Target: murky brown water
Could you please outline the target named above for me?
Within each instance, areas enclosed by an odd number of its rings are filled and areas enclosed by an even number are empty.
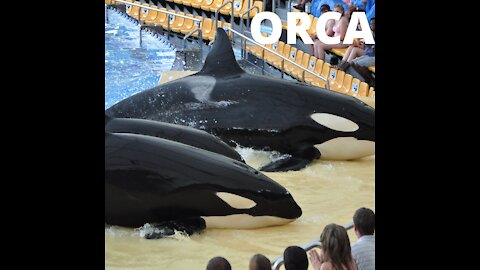
[[[363,206],[375,210],[375,156],[355,161],[316,161],[306,168],[297,172],[275,173],[265,173],[270,177],[286,187],[303,210],[303,215],[296,221],[287,225],[253,230],[243,230],[209,229],[201,234],[188,237],[179,235],[173,239],[147,240],[140,237],[138,233],[131,229],[125,229],[113,228],[105,230],[105,263],[106,269],[204,269],[208,260],[215,256],[223,256],[229,260],[233,269],[248,269],[249,258],[256,253],[262,253],[272,260],[283,253],[284,249],[290,245],[301,245],[319,236],[324,226],[329,223],[337,223],[343,225],[351,222],[354,211],[358,208]],[[254,152],[243,149],[242,155],[246,158],[248,164],[256,168],[268,159],[267,155],[261,152]],[[353,232],[349,231],[350,239],[352,243],[357,240]]]

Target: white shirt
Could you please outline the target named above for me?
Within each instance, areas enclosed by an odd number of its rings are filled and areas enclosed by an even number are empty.
[[[353,259],[356,263],[358,270],[375,270],[375,237],[372,235],[365,235],[360,237],[358,241],[351,246]]]

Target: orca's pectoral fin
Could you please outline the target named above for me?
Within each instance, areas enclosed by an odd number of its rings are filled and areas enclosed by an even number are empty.
[[[158,223],[151,225],[152,228],[144,233],[143,237],[147,239],[158,239],[163,238],[174,235],[176,231],[182,232],[191,235],[195,233],[203,231],[206,227],[205,219],[199,218],[184,219],[180,220],[166,221]]]
[[[293,154],[290,157],[281,159],[270,163],[266,165],[259,169],[260,171],[271,172],[278,172],[294,170],[294,171],[302,169],[306,167],[312,160],[320,157],[320,153],[317,149],[312,146],[306,146],[300,148]]]
[[[289,157],[287,158],[281,159],[270,163],[264,166],[259,169],[260,171],[269,172],[280,172],[294,170],[294,171],[302,169],[308,165],[311,161],[311,160],[293,157]]]

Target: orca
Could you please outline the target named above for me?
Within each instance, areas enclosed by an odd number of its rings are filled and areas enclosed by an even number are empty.
[[[206,59],[203,67],[198,73],[163,84],[136,94],[119,102],[106,110],[107,115],[116,117],[148,119],[189,126],[204,130],[219,137],[228,144],[270,151],[274,150],[289,156],[266,165],[259,170],[266,171],[285,171],[302,169],[314,159],[351,160],[373,155],[375,151],[375,110],[355,97],[302,83],[264,76],[253,75],[246,72],[236,62],[230,42],[224,30],[218,27],[214,44]]]
[[[126,118],[113,118],[105,115],[105,131],[112,133],[130,133],[139,134],[157,137],[175,141],[220,154],[239,161],[244,162],[243,158],[234,149],[217,137],[201,130],[185,126],[172,124],[149,120]]]
[[[105,133],[105,224],[129,227],[140,227],[147,223],[159,226],[174,226],[185,229],[188,234],[201,231],[205,228],[224,228],[247,229],[287,224],[301,216],[302,211],[289,192],[278,183],[240,161],[228,158],[222,155],[170,140],[144,135],[128,133]],[[173,231],[171,228],[150,234],[145,238],[158,238]]]

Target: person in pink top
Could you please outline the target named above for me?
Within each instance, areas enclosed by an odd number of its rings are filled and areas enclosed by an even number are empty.
[[[348,46],[343,44],[344,37],[345,37],[349,22],[350,12],[345,13],[343,6],[339,4],[334,6],[334,11],[342,14],[340,20],[336,21],[332,28],[333,31],[326,31],[327,35],[332,36],[340,36],[340,44],[325,44],[319,40],[315,40],[313,46],[313,50],[314,56],[321,60],[325,60],[325,55],[327,50],[334,48],[344,48]]]
[[[313,250],[309,251],[310,260],[314,270],[357,270],[356,264],[352,256],[350,241],[346,229],[342,226],[333,223],[326,226],[320,236],[321,247],[320,254]]]

